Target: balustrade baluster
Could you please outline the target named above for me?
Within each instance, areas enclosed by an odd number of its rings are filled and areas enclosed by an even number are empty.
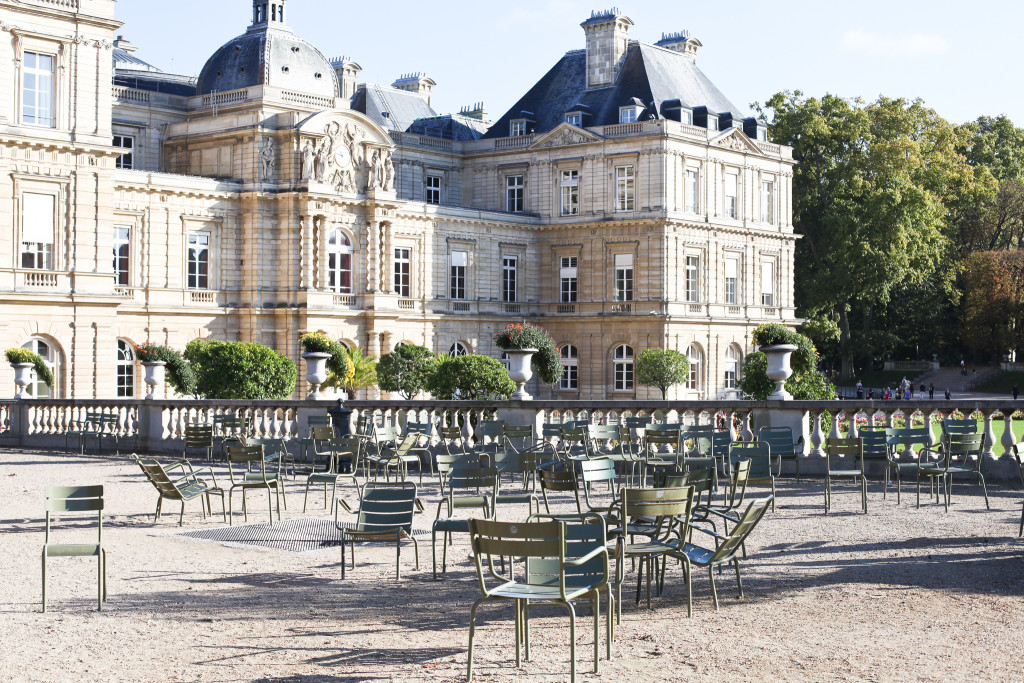
[[[755,439],[751,424],[753,412],[751,411],[746,411],[743,420],[743,429],[740,437],[742,441],[751,442]]]
[[[811,450],[810,455],[817,457],[824,457],[825,454],[822,448],[824,441],[824,436],[821,423],[822,411],[816,411],[814,418],[814,427],[811,436]]]
[[[982,456],[988,461],[994,461],[997,457],[995,452],[996,444],[996,439],[994,431],[993,416],[996,411],[987,411],[983,413],[984,419],[985,449]]]
[[[1011,408],[1003,411],[1004,419],[1004,429],[1001,440],[1001,444],[1003,447],[1003,456],[1011,452],[1015,442],[1015,437],[1012,426],[1012,417],[1014,410]]]

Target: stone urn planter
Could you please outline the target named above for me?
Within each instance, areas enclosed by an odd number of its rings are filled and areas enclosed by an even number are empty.
[[[537,353],[537,349],[506,349],[505,352],[509,358],[509,376],[517,385],[517,391],[513,394],[512,399],[517,400],[532,400],[532,397],[525,391],[525,384],[533,377],[532,364],[532,356]]]
[[[759,348],[767,356],[767,375],[775,384],[775,389],[767,396],[767,400],[792,400],[792,395],[785,390],[785,383],[792,374],[790,363],[792,353],[798,350],[797,345],[787,344],[778,344],[769,346],[763,346]]]
[[[142,363],[145,372],[144,381],[149,388],[149,392],[146,397],[147,400],[155,400],[157,397],[157,392],[160,386],[165,382],[166,362],[162,361],[151,361]]]
[[[326,361],[332,357],[330,353],[318,352],[308,352],[302,354],[302,358],[307,362],[307,368],[306,379],[310,386],[309,400],[321,400],[327,398],[320,391],[320,386],[329,379],[326,366]]]
[[[34,368],[34,363],[18,363],[12,365],[15,371],[15,383],[18,389],[15,398],[20,399],[32,398],[27,392],[27,387],[31,382],[31,374]]]

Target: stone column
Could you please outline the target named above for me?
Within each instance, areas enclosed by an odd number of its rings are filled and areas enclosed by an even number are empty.
[[[301,227],[300,255],[302,282],[300,286],[305,289],[310,290],[314,289],[314,273],[315,253],[314,230],[314,218],[308,215],[300,217]]]

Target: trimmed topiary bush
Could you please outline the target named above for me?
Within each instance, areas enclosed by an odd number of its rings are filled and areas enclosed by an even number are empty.
[[[428,380],[426,388],[437,400],[507,400],[516,390],[516,385],[510,378],[506,369],[498,360],[486,356],[474,355],[462,355],[441,361]]]
[[[376,377],[379,388],[386,392],[398,393],[408,400],[426,388],[428,380],[438,365],[438,357],[425,347],[411,344],[401,344],[391,352],[381,356],[376,366]]]
[[[667,398],[667,389],[675,385],[684,383],[688,379],[689,367],[689,359],[683,354],[677,351],[669,349],[651,348],[640,353],[635,362],[636,381],[641,385],[655,387],[661,389],[663,401]]]
[[[187,344],[184,357],[191,365],[196,377],[196,394],[209,399],[246,400],[272,400],[288,398],[294,393],[297,379],[297,367],[291,359],[265,346],[253,343],[227,342],[203,339],[196,339]]]
[[[51,370],[42,357],[36,353],[24,348],[17,347],[5,350],[6,359],[10,364],[33,363],[37,377],[49,387],[53,387],[55,381]]]
[[[165,373],[166,381],[171,388],[181,396],[196,395],[196,377],[191,367],[185,360],[180,352],[165,346],[146,343],[136,347],[136,356],[140,362],[166,362]]]
[[[549,333],[544,328],[525,322],[520,324],[515,323],[507,325],[494,339],[497,346],[504,350],[512,350],[534,348],[538,350],[531,358],[531,365],[533,369],[544,383],[551,385],[557,384],[562,375],[563,369],[559,352]]]

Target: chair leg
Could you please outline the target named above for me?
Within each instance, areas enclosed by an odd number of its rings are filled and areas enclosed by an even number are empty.
[[[737,559],[733,558],[733,562],[737,580],[738,596],[741,600],[744,597],[743,592],[742,582],[740,572],[740,567]]]
[[[47,560],[46,549],[44,548],[42,552],[42,611],[44,614],[47,610]]]
[[[346,572],[345,565],[345,542],[346,540],[343,533],[341,545],[341,577],[344,581]]]
[[[183,516],[185,508],[185,503],[183,499],[181,502],[181,509],[179,517],[179,527],[183,526]]]
[[[572,604],[567,602],[566,605],[569,611],[570,617],[570,679],[571,683],[576,683],[576,633],[575,635],[576,625],[575,612]]]
[[[980,481],[982,487],[986,505],[986,509],[991,509],[989,504],[989,500],[987,494],[987,490],[985,482],[983,475],[979,471],[978,478]]]
[[[715,582],[714,575],[713,567],[709,566],[709,574],[711,589],[715,611],[718,612],[719,610],[719,606]]]
[[[98,568],[97,590],[98,588],[98,611],[102,611],[104,598],[104,565],[103,550],[101,547],[97,554]]]
[[[600,593],[595,589],[592,604],[594,623],[594,674],[600,674],[600,666],[599,662],[600,654]]]
[[[468,660],[467,679],[467,683],[471,683],[473,676],[473,664],[474,642],[476,619],[476,613],[479,606],[483,599],[475,601],[472,605],[470,610],[469,633]]]

